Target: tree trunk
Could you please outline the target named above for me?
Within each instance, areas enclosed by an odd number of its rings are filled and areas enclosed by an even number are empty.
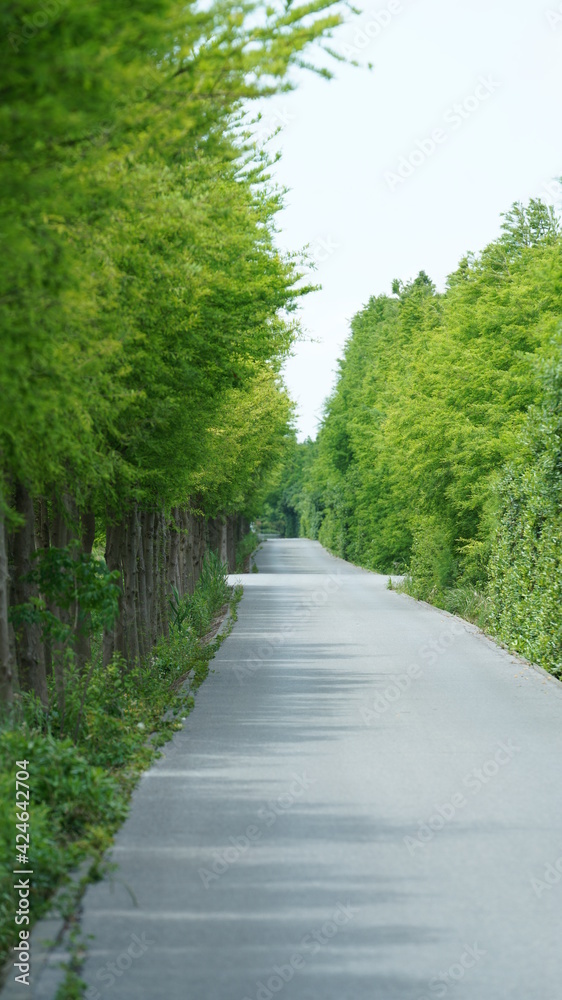
[[[165,511],[162,511],[160,517],[162,541],[161,542],[161,552],[162,558],[159,577],[159,596],[160,610],[161,634],[167,637],[169,633],[168,622],[168,598],[169,594],[168,577],[168,570],[170,550],[170,540]]]
[[[13,552],[14,563],[13,578],[13,589],[14,605],[25,604],[38,595],[36,586],[25,579],[32,567],[32,557],[36,549],[34,528],[35,516],[32,498],[22,483],[16,483],[15,500],[16,510],[25,520],[24,525],[14,533]],[[18,627],[16,635],[16,653],[20,686],[23,691],[33,692],[45,707],[48,707],[48,700],[46,674],[40,627],[37,623],[25,623]]]
[[[138,575],[137,549],[136,545],[137,537],[135,518],[136,508],[128,514],[124,532],[125,549],[123,555],[124,585],[124,631],[126,639],[127,659],[131,667],[140,659],[137,625]]]
[[[150,651],[149,636],[149,621],[145,553],[144,538],[147,516],[146,512],[135,510],[136,547],[138,564],[138,583],[137,620],[137,631],[140,657],[143,661]]]
[[[180,594],[181,585],[179,575],[179,563],[180,533],[181,527],[179,521],[179,513],[176,508],[172,508],[170,517],[171,517],[169,529],[169,554],[167,578],[167,591],[169,594],[174,586]]]
[[[14,672],[8,620],[9,590],[9,576],[3,498],[0,494],[0,704],[4,705],[9,704],[13,701]]]
[[[194,586],[195,586],[201,574],[206,546],[206,529],[204,520],[199,515],[195,519],[196,536],[195,541],[195,565]]]
[[[200,545],[200,520],[196,515],[192,515],[192,591],[195,587],[200,575],[201,550]]]
[[[38,545],[45,551],[49,550],[51,543],[51,531],[50,527],[48,503],[46,497],[41,497],[37,499],[38,525]],[[43,642],[46,674],[48,678],[53,676],[53,658],[52,641],[50,636],[45,636]],[[47,600],[47,606],[53,611]]]
[[[74,500],[66,493],[59,497],[55,492],[52,497],[51,506],[52,514],[50,528],[50,542],[53,547],[61,549],[66,547],[75,536],[78,517]],[[54,677],[62,729],[65,711],[65,676],[64,671],[65,645],[54,639],[51,645],[52,661],[52,670]],[[72,626],[76,616],[76,608],[64,609],[56,606],[53,601],[48,601],[48,608],[62,623],[68,626]]]
[[[159,635],[160,621],[159,580],[161,553],[161,528],[159,515],[156,510],[154,513],[153,532],[154,547],[153,564],[153,623],[152,646],[156,643]]]
[[[228,557],[228,520],[225,518],[220,527],[220,544],[219,557],[222,563],[228,565],[229,558]]]
[[[183,598],[186,592],[186,587],[185,583],[186,577],[187,537],[185,523],[185,512],[183,508],[178,508],[177,513],[179,536],[178,559],[178,589],[181,597]]]
[[[194,573],[193,560],[194,556],[193,541],[193,519],[188,510],[186,508],[182,513],[183,553],[182,576],[182,593],[184,596],[193,592],[193,581]]]
[[[193,517],[187,509],[185,515],[185,558],[184,583],[185,593],[192,594],[194,585],[194,545],[193,522]]]
[[[222,526],[216,517],[207,521],[205,527],[206,543],[206,547],[216,554],[220,557],[221,541],[221,530]]]
[[[236,553],[238,534],[238,517],[235,515],[230,515],[227,520],[227,564],[230,572],[233,573],[236,571]]]
[[[147,652],[150,652],[155,640],[155,630],[156,626],[155,615],[155,582],[154,578],[155,570],[155,515],[153,511],[149,511],[145,515],[144,546],[144,558],[146,581],[146,593],[147,613],[146,622]]]
[[[84,671],[86,664],[91,660],[91,614],[89,613],[80,616],[76,630],[75,649],[77,664],[80,671]],[[95,514],[88,510],[81,515],[81,542],[83,554],[91,555],[95,536]]]
[[[106,530],[106,541],[105,558],[107,566],[110,571],[118,570],[121,574],[121,580],[118,615],[112,627],[104,631],[103,642],[103,665],[107,667],[116,652],[122,652],[123,646],[123,624],[122,620],[123,610],[123,598],[121,552],[121,540],[122,526],[108,523]]]
[[[63,548],[71,541],[71,534],[69,526],[69,520],[70,514],[67,503],[67,498],[60,499],[54,494],[52,502],[51,544],[57,548]]]

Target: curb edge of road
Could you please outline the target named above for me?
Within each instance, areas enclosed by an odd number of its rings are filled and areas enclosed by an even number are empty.
[[[533,670],[555,685],[562,697],[562,678],[557,677],[541,666],[527,659],[520,654],[512,650],[500,640],[485,632],[481,627],[470,621],[421,599],[417,599],[404,592],[392,590],[390,592],[415,604],[420,605],[444,616],[453,619],[462,623],[467,631],[494,648],[502,652],[514,662]]]

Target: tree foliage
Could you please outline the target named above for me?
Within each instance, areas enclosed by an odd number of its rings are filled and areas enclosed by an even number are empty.
[[[560,590],[560,531],[559,390],[554,388],[560,363],[559,329],[562,310],[562,239],[555,213],[541,202],[533,201],[526,207],[517,204],[504,216],[501,236],[478,255],[467,255],[449,279],[445,293],[439,293],[423,271],[411,283],[393,282],[393,296],[376,296],[355,316],[317,442],[301,446],[309,464],[292,501],[302,532],[316,537],[338,555],[377,571],[407,571],[412,592],[457,611],[484,617],[506,641],[554,668],[560,661],[560,635],[554,609]],[[550,373],[545,382],[544,364]]]
[[[291,410],[278,373],[298,330],[294,315],[303,288],[296,262],[275,249],[275,217],[282,199],[269,181],[267,156],[254,147],[247,103],[291,87],[291,67],[306,65],[329,77],[322,53],[343,9],[332,0],[272,4],[218,0],[205,4],[175,0],[94,0],[86,5],[52,0],[39,15],[31,0],[0,4],[4,40],[0,159],[2,256],[5,263],[0,280],[1,365],[0,376],[0,587],[12,576],[11,603],[58,615],[66,628],[73,610],[51,602],[28,570],[36,548],[66,549],[73,540],[82,541],[84,516],[105,532],[108,572],[120,575],[122,593],[113,647],[134,661],[167,626],[164,613],[171,585],[190,590],[201,567],[199,529],[188,518],[219,521],[203,532],[202,546],[220,547],[220,525],[251,514],[287,430]],[[41,669],[36,626],[20,608],[16,652],[21,680],[45,694]],[[0,604],[0,634],[3,697],[12,696],[5,607]],[[143,604],[151,636],[126,635],[140,628]],[[315,42],[316,65],[305,51]],[[74,616],[86,627],[89,611]],[[155,566],[163,579],[148,579]],[[188,569],[187,545],[194,554]]]

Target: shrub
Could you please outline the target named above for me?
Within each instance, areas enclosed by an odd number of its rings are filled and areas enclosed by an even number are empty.
[[[416,519],[413,533],[412,552],[410,564],[408,590],[415,597],[430,600],[438,600],[445,590],[452,585],[456,575],[457,565],[452,549],[451,541],[448,533],[435,518],[428,516],[420,516]]]
[[[31,915],[34,920],[43,912],[50,896],[66,871],[80,860],[93,843],[100,844],[100,826],[111,832],[125,816],[126,806],[124,795],[115,777],[90,764],[69,739],[57,739],[50,733],[33,732],[25,725],[21,730],[5,730],[0,733],[0,857],[2,875],[0,883],[0,953],[4,955],[11,942],[14,930],[14,907],[15,897],[12,886],[15,857],[15,761],[26,759],[30,762],[29,771],[30,802],[29,806],[30,864],[33,869],[31,903]]]
[[[491,556],[489,592],[491,608],[490,620],[493,630],[508,645],[562,677],[562,621],[560,615],[562,586],[562,366],[554,361],[547,370],[545,378],[547,392],[544,406],[530,409],[522,445],[522,463],[518,466],[511,466],[502,479],[498,489],[499,503],[498,525]]]
[[[45,910],[50,897],[69,870],[87,854],[107,848],[111,835],[126,815],[128,796],[140,770],[152,761],[156,747],[166,741],[180,725],[176,716],[188,714],[194,699],[181,683],[193,671],[192,687],[200,684],[208,672],[208,665],[221,639],[204,642],[219,611],[230,598],[226,567],[212,553],[205,558],[202,574],[193,594],[171,604],[169,636],[159,641],[147,662],[130,669],[118,656],[105,668],[98,659],[83,673],[70,663],[63,712],[53,697],[49,714],[30,696],[22,696],[23,723],[18,728],[15,720],[6,721],[0,735],[0,962],[12,943],[14,928],[14,895],[11,881],[15,855],[15,760],[30,760],[30,859],[34,864],[32,914],[34,920]]]
[[[259,545],[259,540],[258,536],[254,531],[250,531],[238,542],[236,553],[236,571],[241,573],[247,571],[251,555],[256,551]]]

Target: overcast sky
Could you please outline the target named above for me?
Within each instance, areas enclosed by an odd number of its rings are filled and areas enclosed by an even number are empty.
[[[316,279],[323,289],[307,297],[302,309],[303,324],[313,342],[300,343],[286,369],[286,381],[298,406],[300,437],[315,436],[323,401],[333,385],[336,362],[349,331],[349,320],[373,294],[389,293],[393,277],[408,280],[424,269],[440,287],[466,251],[477,251],[498,234],[501,214],[515,201],[537,196],[554,203],[548,184],[562,173],[562,134],[560,117],[562,90],[562,3],[530,0],[376,0],[335,35],[334,46],[374,66],[372,71],[334,64],[336,78],[329,83],[307,73],[301,77],[298,90],[267,102],[260,127],[263,137],[281,123],[282,160],[274,170],[277,182],[289,188],[284,212],[278,217],[280,246],[295,251],[309,243],[317,262]]]

